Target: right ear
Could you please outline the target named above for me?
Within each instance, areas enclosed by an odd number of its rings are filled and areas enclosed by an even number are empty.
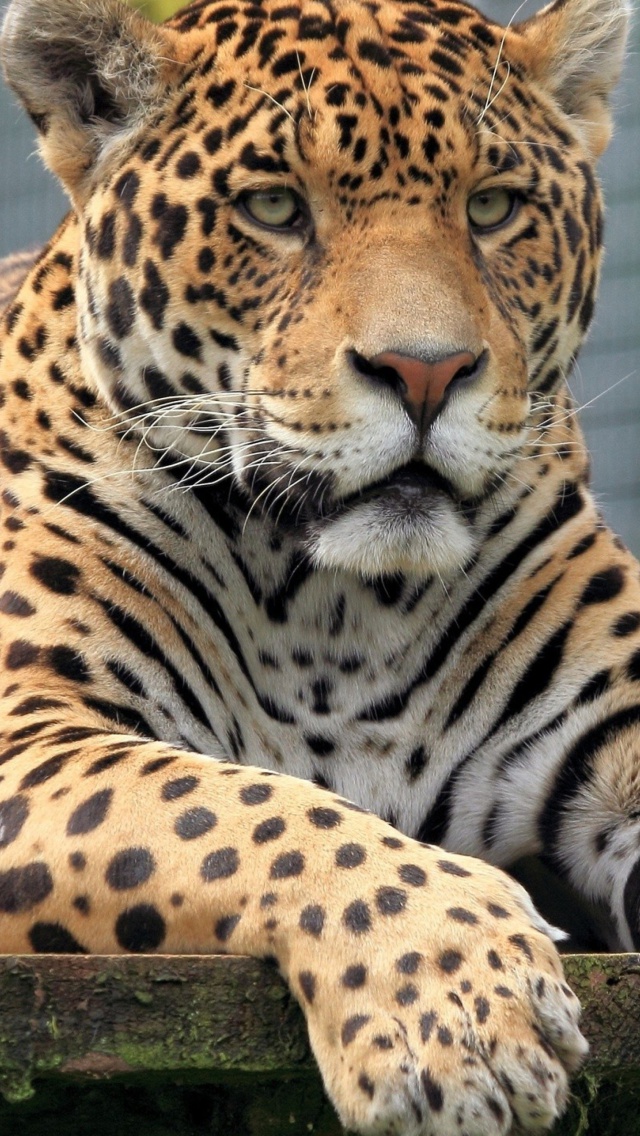
[[[611,132],[610,97],[622,70],[631,12],[631,0],[555,0],[516,28],[530,44],[529,68],[568,115],[572,117],[593,157],[598,158],[608,143]]]
[[[155,26],[120,0],[11,0],[2,28],[1,53],[7,81],[20,99],[38,130],[43,158],[78,204],[88,193],[95,173],[124,146],[129,146],[149,118],[161,108],[164,98],[182,71],[178,59],[178,34],[170,29]]]

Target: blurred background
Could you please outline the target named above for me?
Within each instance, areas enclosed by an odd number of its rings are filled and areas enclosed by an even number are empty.
[[[640,70],[638,66],[640,19],[633,33],[626,73],[616,98],[616,135],[600,166],[608,206],[606,231],[607,255],[595,323],[571,383],[578,406],[583,407],[581,418],[592,454],[594,489],[609,522],[636,554],[640,554]],[[66,210],[65,197],[38,160],[32,127],[4,86],[0,85],[0,256],[20,248],[44,242]],[[513,17],[518,0],[479,0],[477,7],[504,24]],[[143,0],[137,5],[151,18],[161,20],[172,14],[181,5],[172,0]],[[518,9],[517,18],[526,18],[542,5],[536,0],[526,0]],[[9,1],[0,0],[0,14]]]

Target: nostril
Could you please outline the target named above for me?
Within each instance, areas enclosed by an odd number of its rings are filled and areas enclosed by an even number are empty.
[[[365,357],[355,351],[350,351],[349,354],[351,362],[354,367],[358,372],[367,377],[374,377],[376,369],[372,363]]]
[[[372,357],[366,357],[354,350],[349,352],[350,361],[355,371],[370,382],[392,391],[402,402],[406,411],[421,430],[432,421],[445,404],[450,394],[462,386],[473,383],[483,372],[488,355],[486,348],[477,356],[472,351],[464,350],[439,356],[423,357],[391,351],[382,352]]]
[[[468,360],[463,363],[455,372],[450,380],[448,386],[458,383],[466,379],[476,380],[485,368],[488,354],[486,347],[477,357],[473,357],[469,352]]]
[[[404,381],[398,371],[390,365],[377,363],[363,356],[355,351],[351,351],[350,356],[351,362],[355,370],[364,377],[371,379],[380,384],[387,386],[402,395],[405,389]]]
[[[465,364],[458,369],[453,376],[450,382],[454,382],[458,380],[469,376],[475,373],[477,365],[477,360],[475,360],[471,363]]]

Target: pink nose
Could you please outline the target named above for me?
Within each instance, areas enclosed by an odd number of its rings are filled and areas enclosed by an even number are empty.
[[[431,419],[442,402],[447,389],[454,379],[463,377],[472,371],[477,362],[476,357],[470,352],[463,351],[446,357],[432,363],[410,356],[392,352],[384,352],[370,359],[369,362],[373,368],[393,371],[398,376],[401,386],[400,393],[413,419],[419,424]]]

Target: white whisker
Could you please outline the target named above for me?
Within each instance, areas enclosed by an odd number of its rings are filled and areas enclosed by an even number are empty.
[[[314,79],[316,68],[312,69],[308,85],[305,85],[305,82],[299,53],[296,50],[296,55],[302,88],[305,94],[307,107],[308,116],[312,121],[313,115],[309,94],[309,91]]]
[[[262,89],[245,82],[244,84],[245,88],[254,92],[260,94],[268,99],[282,111],[291,121],[295,123],[295,120],[292,114],[274,97]]]
[[[480,126],[487,112],[496,100],[503,89],[510,76],[510,65],[507,60],[506,65],[508,69],[506,77],[495,97],[493,91],[498,69],[502,61],[502,55],[508,32],[510,28],[520,11],[526,4],[528,0],[522,0],[514,12],[504,29],[498,51],[498,53],[492,73],[489,89],[484,107],[477,120],[476,125]]]

